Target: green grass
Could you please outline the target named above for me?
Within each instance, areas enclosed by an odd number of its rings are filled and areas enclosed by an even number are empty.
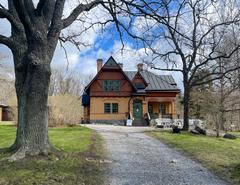
[[[15,162],[0,161],[0,185],[79,185],[90,185],[103,184],[103,164],[100,162],[103,157],[104,153],[102,146],[102,139],[94,131],[85,127],[75,126],[77,127],[61,128],[53,128],[49,129],[50,140],[55,146],[63,150],[61,159],[53,157],[30,158]],[[14,126],[0,124],[0,148],[4,148],[10,146],[13,142],[15,137],[16,129]],[[6,155],[0,154],[0,159],[6,157]]]
[[[194,159],[198,160],[200,162],[206,167],[221,177],[235,184],[240,184],[240,139],[232,140],[225,139],[205,136],[201,136],[190,134],[191,133],[174,134],[164,131],[154,131],[152,132],[148,132],[148,134],[156,138],[161,140],[167,144],[181,151]]]

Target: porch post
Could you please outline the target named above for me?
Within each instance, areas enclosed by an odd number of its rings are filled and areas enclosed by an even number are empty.
[[[172,115],[173,119],[176,119],[177,117],[176,108],[176,104],[174,99],[172,102],[172,107],[171,105],[172,111]]]
[[[146,99],[142,101],[143,111],[143,117],[144,115],[144,114],[148,112],[148,101]]]

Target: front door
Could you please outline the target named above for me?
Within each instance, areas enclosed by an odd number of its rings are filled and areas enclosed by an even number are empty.
[[[142,102],[138,101],[140,102],[134,102],[133,105],[133,114],[134,118],[142,118]]]

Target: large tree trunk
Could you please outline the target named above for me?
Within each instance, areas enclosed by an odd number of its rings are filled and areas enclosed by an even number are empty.
[[[184,121],[183,130],[184,130],[188,131],[189,127],[189,106],[190,94],[190,90],[187,78],[188,78],[186,73],[184,76],[184,95],[183,100],[184,112],[183,123]]]
[[[221,130],[225,130],[224,126],[225,124],[225,113],[224,108],[225,110],[224,103],[225,98],[224,87],[224,78],[221,78],[220,81],[220,101],[219,106],[220,114],[219,125],[219,129]]]
[[[27,155],[32,155],[47,154],[49,146],[48,141],[48,91],[50,80],[51,71],[50,68],[50,60],[47,53],[38,52],[34,51],[29,51],[27,56],[23,57],[22,66],[17,66],[15,73],[16,77],[16,84],[15,82],[18,104],[18,121],[16,138],[15,142],[12,146],[11,149],[15,151],[15,153],[11,158],[11,160],[15,160],[23,158]]]
[[[184,115],[183,120],[184,118],[183,122],[184,120],[183,130],[184,130],[188,131],[189,127],[189,92],[186,92],[185,90],[184,95],[183,101],[184,111]]]

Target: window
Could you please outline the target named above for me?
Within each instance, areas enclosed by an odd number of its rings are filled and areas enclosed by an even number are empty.
[[[166,105],[164,104],[160,104],[160,108],[159,106],[160,112],[163,116],[164,115],[166,114]]]
[[[111,113],[115,114],[118,113],[118,103],[104,103],[104,113],[110,114]]]
[[[109,103],[104,103],[104,113],[111,113],[111,104]]]
[[[118,80],[104,80],[103,83],[103,87],[104,91],[119,91],[120,89],[120,81]]]
[[[112,113],[118,113],[118,103],[112,103]]]
[[[142,83],[134,83],[135,87],[138,89],[145,89],[145,85]]]
[[[153,114],[153,106],[152,105],[148,105],[148,110],[149,114]]]

